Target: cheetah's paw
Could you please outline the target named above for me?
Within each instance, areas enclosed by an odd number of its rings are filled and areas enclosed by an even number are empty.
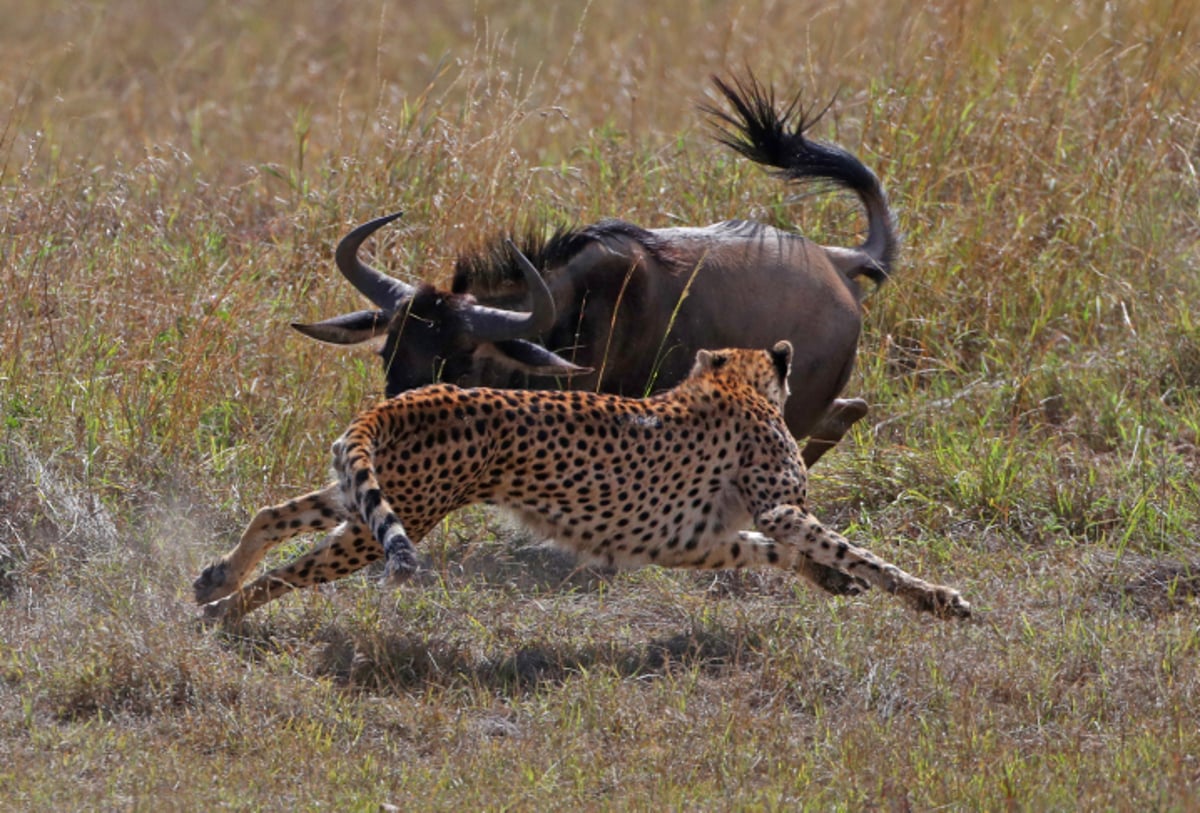
[[[383,586],[396,586],[409,579],[415,574],[418,566],[416,555],[410,545],[395,552],[388,556],[385,567],[385,571],[382,581]]]

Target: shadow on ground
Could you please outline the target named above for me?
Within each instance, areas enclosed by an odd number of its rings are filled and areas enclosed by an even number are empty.
[[[623,677],[662,677],[674,669],[698,666],[714,672],[750,657],[755,644],[754,638],[732,632],[694,629],[639,644],[614,644],[576,645],[533,641],[505,654],[490,658],[474,658],[466,646],[448,641],[410,636],[375,636],[357,639],[336,626],[323,632],[324,648],[319,657],[318,674],[334,677],[345,686],[368,691],[414,691],[427,684],[464,683],[483,687],[501,694],[521,693],[550,685],[559,685],[573,674],[603,668]]]

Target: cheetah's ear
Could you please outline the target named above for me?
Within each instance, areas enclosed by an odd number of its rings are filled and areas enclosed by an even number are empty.
[[[712,351],[702,349],[697,351],[695,361],[691,375],[698,375],[722,367],[728,360],[727,354],[719,351]]]
[[[793,356],[793,348],[790,342],[784,340],[775,344],[769,352],[773,363],[777,371],[781,383],[786,384],[790,371],[791,364]]]

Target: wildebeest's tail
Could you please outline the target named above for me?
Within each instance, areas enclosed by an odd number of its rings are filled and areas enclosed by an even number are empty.
[[[730,83],[713,76],[716,87],[734,109],[730,113],[705,104],[701,109],[713,117],[717,126],[717,139],[756,163],[775,168],[780,176],[793,181],[827,181],[855,192],[864,204],[868,219],[868,236],[859,248],[871,259],[860,271],[880,285],[890,276],[899,242],[893,215],[884,190],[875,174],[852,154],[838,146],[809,140],[804,134],[820,117],[824,110],[815,115],[801,106],[799,95],[778,110],[773,89],[762,85],[751,75],[744,80],[734,78]]]
[[[386,564],[384,581],[395,583],[415,573],[417,563],[415,549],[402,523],[384,494],[374,466],[374,454],[381,429],[387,428],[378,409],[362,414],[333,445],[334,466],[346,508],[362,519],[384,550]]]

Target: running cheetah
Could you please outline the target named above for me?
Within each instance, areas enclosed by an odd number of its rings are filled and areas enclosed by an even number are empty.
[[[832,593],[856,594],[874,585],[897,595],[917,609],[945,617],[968,617],[971,608],[956,590],[921,581],[821,525],[807,509],[806,468],[782,417],[792,356],[792,344],[782,341],[769,350],[699,350],[691,374],[676,388],[645,400],[576,391],[519,391],[434,385],[402,394],[360,414],[332,447],[337,481],[320,490],[259,511],[232,552],[206,568],[194,583],[195,597],[207,617],[231,621],[293,589],[331,581],[385,557],[385,582],[396,583],[411,575],[418,566],[414,547],[448,512],[477,503],[503,506],[535,531],[580,554],[616,566],[650,565],[712,570],[768,565],[795,571]],[[296,534],[330,530],[324,540],[299,558],[241,586],[269,549]]]

